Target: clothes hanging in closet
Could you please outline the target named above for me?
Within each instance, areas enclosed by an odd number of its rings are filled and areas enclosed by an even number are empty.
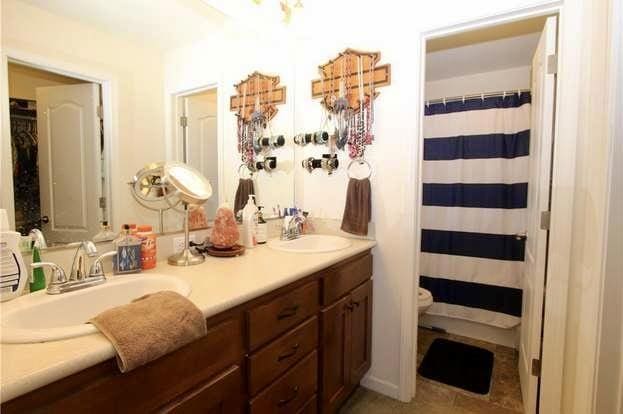
[[[13,167],[13,182],[15,213],[16,230],[25,236],[32,228],[41,228],[40,196],[39,189],[38,158],[38,143],[36,109],[35,101],[11,98],[10,104],[11,143]]]

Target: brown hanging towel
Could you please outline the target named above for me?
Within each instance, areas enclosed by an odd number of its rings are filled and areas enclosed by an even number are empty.
[[[250,194],[255,194],[254,189],[254,184],[252,179],[246,179],[240,178],[237,190],[236,190],[234,206],[234,214],[243,209],[247,202]]]
[[[346,232],[357,235],[364,236],[368,235],[368,224],[371,219],[371,186],[369,178],[361,179],[350,178],[348,185],[341,229]]]

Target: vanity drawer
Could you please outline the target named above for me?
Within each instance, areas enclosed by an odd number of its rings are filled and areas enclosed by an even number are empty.
[[[243,395],[242,390],[242,378],[241,371],[239,366],[234,366],[229,369],[212,380],[200,386],[179,398],[175,401],[162,408],[158,413],[174,414],[199,413],[222,414],[238,414],[243,412],[243,405],[241,401]]]
[[[283,376],[253,399],[250,402],[250,414],[288,414],[295,413],[301,409],[317,391],[317,352],[314,351],[302,360]]]
[[[249,382],[249,391],[251,395],[254,395],[306,355],[317,347],[318,341],[318,318],[315,316],[306,322],[285,334],[248,358]]]
[[[319,306],[319,290],[318,283],[315,279],[314,281],[279,296],[264,304],[255,307],[247,311],[247,319],[249,348],[253,350],[264,344],[318,312]]]
[[[371,278],[372,274],[372,255],[368,253],[336,268],[328,270],[326,275],[322,277],[323,288],[322,299],[322,305],[326,306],[331,304],[367,280]]]

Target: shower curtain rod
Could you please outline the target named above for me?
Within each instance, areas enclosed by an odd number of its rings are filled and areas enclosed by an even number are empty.
[[[504,91],[492,92],[480,94],[473,94],[434,99],[425,101],[425,105],[453,102],[466,100],[470,99],[485,98],[501,96],[507,95],[511,95],[517,93],[526,93],[532,91],[529,89],[517,89],[519,90],[508,91]]]

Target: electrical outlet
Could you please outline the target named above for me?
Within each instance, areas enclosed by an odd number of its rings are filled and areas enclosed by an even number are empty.
[[[175,237],[173,240],[173,251],[174,253],[178,253],[184,250],[185,246],[185,238],[183,237]]]
[[[175,237],[173,240],[173,251],[174,253],[178,253],[182,251],[185,247],[185,237],[183,236],[181,237]],[[194,234],[190,234],[189,236],[189,240],[193,242],[196,242],[196,235]]]

